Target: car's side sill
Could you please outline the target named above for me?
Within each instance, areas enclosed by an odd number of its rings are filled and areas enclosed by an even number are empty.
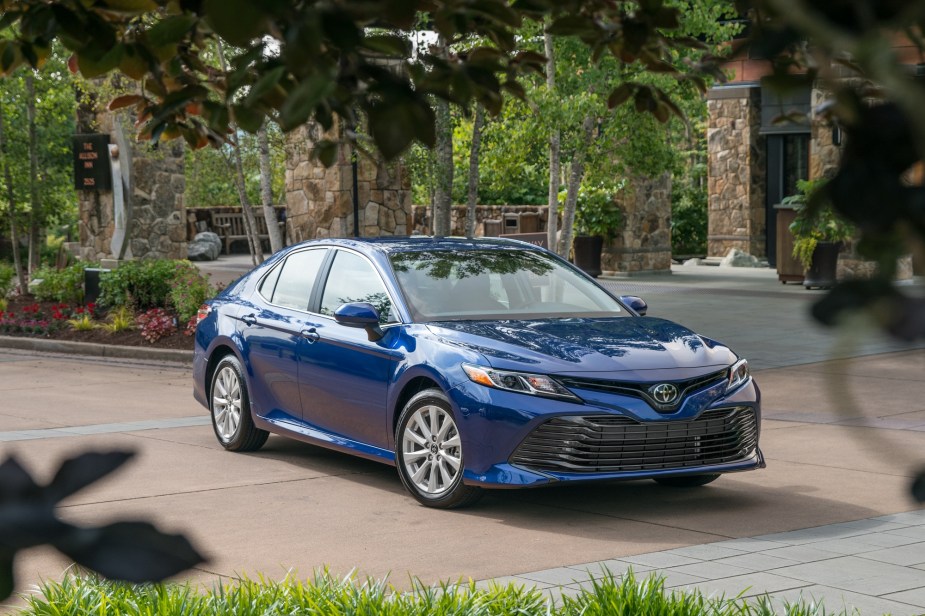
[[[393,451],[384,449],[337,435],[332,434],[304,424],[282,419],[262,417],[255,415],[254,420],[257,427],[279,435],[355,455],[394,466],[395,455]]]

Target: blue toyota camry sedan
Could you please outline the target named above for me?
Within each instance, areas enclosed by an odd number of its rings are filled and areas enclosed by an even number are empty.
[[[446,508],[470,505],[488,488],[533,487],[559,483],[648,478],[671,486],[700,486],[724,473],[762,468],[765,464],[759,446],[761,396],[745,361],[725,346],[670,321],[645,316],[646,304],[639,297],[616,297],[573,266],[548,251],[516,241],[417,237],[310,241],[280,251],[199,309],[194,368],[194,397],[210,410],[215,434],[223,447],[234,452],[261,448],[271,432],[394,465],[406,489],[423,505]]]

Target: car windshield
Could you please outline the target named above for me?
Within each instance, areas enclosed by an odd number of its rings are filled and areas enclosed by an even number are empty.
[[[461,320],[537,319],[555,317],[601,317],[628,316],[628,312],[611,296],[587,279],[544,252],[514,248],[502,249],[497,248],[482,250],[434,250],[399,252],[389,255],[392,266],[414,320],[418,322]]]

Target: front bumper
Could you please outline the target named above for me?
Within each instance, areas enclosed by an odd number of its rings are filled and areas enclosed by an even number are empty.
[[[660,414],[639,398],[623,395],[578,392],[585,401],[577,402],[533,396],[489,388],[468,381],[448,391],[459,421],[465,455],[464,479],[467,484],[496,488],[538,486],[560,482],[582,482],[735,472],[764,468],[765,462],[758,445],[760,430],[760,393],[755,383],[751,381],[725,397],[715,387],[692,393],[677,411],[669,414]],[[637,438],[627,443],[626,451],[638,446],[650,450],[682,428],[693,445],[671,445],[686,452],[682,457],[666,456],[662,463],[650,456],[645,463],[606,463],[581,466],[530,464],[523,455],[514,456],[518,449],[541,426],[553,419],[563,417],[623,418],[624,422],[635,426]],[[697,430],[709,431],[698,423],[698,418],[720,413],[721,409],[753,415],[752,431],[741,437],[741,449],[733,449],[732,455],[698,457],[701,439]],[[583,447],[582,456],[589,452],[622,450],[613,434],[597,435],[592,427],[582,442],[571,441],[569,436],[562,436],[562,447],[573,453],[575,446]],[[597,448],[595,438],[604,439]],[[703,438],[718,438],[715,433]],[[640,438],[649,440],[642,446]],[[639,431],[649,435],[639,437]]]

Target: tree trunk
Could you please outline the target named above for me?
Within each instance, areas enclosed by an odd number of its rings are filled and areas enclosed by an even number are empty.
[[[25,79],[29,142],[30,172],[29,178],[31,210],[29,220],[29,270],[30,274],[41,266],[41,252],[42,242],[41,234],[42,214],[38,196],[38,166],[36,120],[36,99],[33,73],[28,71]]]
[[[257,134],[260,159],[261,193],[264,217],[267,225],[271,249],[275,253],[284,247],[283,239],[276,213],[272,200],[272,180],[269,141],[266,121]]]
[[[484,112],[481,106],[476,103],[472,138],[470,149],[466,227],[466,238],[474,238],[476,223],[476,208],[478,197],[479,173],[479,154],[482,128],[484,123]]]
[[[434,236],[448,236],[451,232],[451,213],[453,178],[454,169],[452,135],[453,129],[449,102],[439,97],[435,101],[436,123],[436,135],[435,152],[436,156],[435,175],[435,190],[433,214]],[[443,59],[447,57],[446,41],[442,36],[438,40],[439,54]]]
[[[8,202],[8,213],[15,273],[20,286],[21,294],[27,293],[28,289],[25,271],[21,260],[18,227],[16,219],[16,208],[12,176],[7,149],[4,119],[4,113],[1,99],[0,102],[0,157],[2,155],[4,179],[6,185]]]
[[[548,202],[547,241],[550,250],[556,251],[557,245],[558,207],[558,198],[560,174],[560,134],[557,129],[553,129],[549,141],[549,177]],[[551,92],[555,92],[555,65],[553,41],[552,37],[548,32],[544,32],[545,51],[547,58],[547,89]]]
[[[248,238],[248,242],[253,265],[259,265],[263,260],[262,250],[259,237],[257,233],[256,219],[246,194],[246,185],[241,155],[238,146],[234,143],[233,156],[235,174],[235,183],[242,209],[244,224]],[[228,72],[223,46],[219,39],[217,47],[222,70],[224,74]],[[234,116],[233,108],[229,103],[228,108],[230,119],[230,128],[233,134],[237,132],[237,128]]]
[[[593,137],[594,117],[588,116],[582,121],[582,131],[583,139],[574,154],[570,166],[567,194],[563,215],[563,225],[558,254],[567,259],[571,251],[573,236],[573,228],[579,188],[584,175],[585,167],[584,163],[587,150]]]

